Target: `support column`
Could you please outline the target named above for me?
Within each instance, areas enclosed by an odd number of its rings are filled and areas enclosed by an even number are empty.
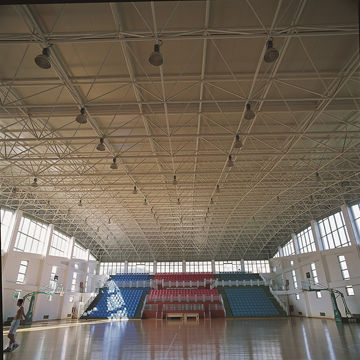
[[[186,270],[186,260],[182,260],[182,272],[184,272],[185,274]]]
[[[295,233],[292,233],[291,236],[293,241],[295,252],[295,254],[300,254],[300,250],[299,243],[297,237]]]
[[[157,261],[154,261],[153,264],[153,271],[155,275],[157,271]]]
[[[245,260],[243,259],[241,259],[241,272],[243,272],[244,274],[245,270]]]
[[[14,252],[14,247],[19,229],[23,213],[20,209],[19,209],[15,211],[14,218],[14,222],[12,230],[10,236],[7,253],[5,254],[4,259],[2,263],[2,270],[4,270],[8,259],[10,254]]]
[[[215,273],[215,260],[211,260],[211,267],[212,273]]]
[[[73,254],[74,246],[75,242],[75,238],[73,237],[71,237],[70,240],[67,253],[67,258],[70,259],[72,258]]]
[[[279,246],[278,248],[279,252],[279,257],[283,257],[284,255],[282,247]]]
[[[321,279],[320,282],[327,286],[330,278],[329,271],[326,260],[323,257],[321,251],[323,251],[324,250],[319,227],[318,223],[312,219],[311,224],[312,234],[313,234],[316,250],[318,256],[318,260],[322,269],[325,279]],[[319,275],[319,272],[317,268],[318,273]]]
[[[352,214],[350,214],[350,210],[348,206],[345,204],[341,206],[341,210],[344,218],[344,221],[346,226],[350,241],[351,245],[356,247],[360,245],[360,240],[358,234],[356,230],[355,225],[352,219]]]
[[[51,223],[48,227],[48,228],[45,240],[43,247],[43,249],[42,253],[45,258],[49,255],[51,244],[54,229],[54,225],[52,224]]]
[[[128,261],[126,260],[124,264],[124,273],[128,273]]]

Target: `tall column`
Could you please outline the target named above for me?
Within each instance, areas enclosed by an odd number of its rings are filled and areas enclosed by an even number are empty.
[[[155,275],[157,271],[157,261],[154,261],[153,264],[153,271]]]
[[[241,259],[241,272],[245,272],[245,260],[243,259]]]
[[[296,254],[300,254],[300,248],[299,243],[297,237],[295,233],[292,233],[291,236],[293,241],[295,252]]]
[[[211,260],[211,267],[212,273],[215,273],[215,260]]]
[[[321,235],[318,223],[312,219],[311,223],[311,227],[314,240],[317,254],[318,256],[318,260],[323,271],[325,278],[326,279],[321,279],[321,281],[320,282],[327,286],[330,278],[329,270],[327,265],[326,258],[323,258],[322,253],[323,249],[324,251],[323,244],[321,239]]]
[[[352,246],[356,246],[360,245],[360,239],[355,227],[357,225],[353,222],[352,218],[352,214],[350,214],[350,210],[348,206],[345,204],[341,206],[341,210],[344,218],[345,223],[348,233],[350,241]]]
[[[279,257],[283,257],[284,255],[284,253],[282,247],[279,246],[278,248],[279,252]]]
[[[14,252],[14,247],[19,229],[23,213],[19,208],[16,212],[15,210],[13,227],[11,232],[9,241],[7,251],[2,262],[2,270],[4,270],[8,259],[10,254]]]
[[[48,227],[46,236],[45,241],[43,246],[43,250],[42,253],[45,258],[49,255],[51,244],[53,234],[54,226],[53,224],[50,224]]]
[[[186,260],[182,260],[182,272],[184,272],[185,274],[186,270]]]
[[[68,259],[71,259],[73,255],[74,246],[75,242],[75,238],[73,237],[71,237],[70,240],[68,247],[67,256]]]
[[[126,260],[124,264],[124,273],[128,273],[128,261]]]

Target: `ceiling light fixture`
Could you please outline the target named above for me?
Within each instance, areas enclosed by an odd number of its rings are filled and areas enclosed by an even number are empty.
[[[78,124],[83,124],[87,123],[87,117],[85,108],[83,108],[85,107],[81,108],[80,112],[81,113],[76,116],[76,122],[80,123]]]
[[[177,199],[177,204],[180,205],[180,198]]]
[[[220,186],[218,183],[216,187],[216,192],[219,193],[220,193]]]
[[[320,182],[321,178],[318,172],[316,172],[316,181],[319,182]]]
[[[104,138],[100,138],[100,142],[97,146],[96,149],[99,151],[105,151],[106,148],[105,147],[104,142]]]
[[[42,54],[36,56],[34,60],[35,60],[36,65],[40,68],[45,69],[50,69],[51,67],[50,57],[50,53],[49,48],[44,48],[42,52]]]
[[[38,187],[38,184],[36,176],[33,180],[33,183],[30,185],[33,187]]]
[[[173,180],[173,185],[177,186],[176,185],[178,184],[176,177],[176,175],[174,175]]]
[[[109,218],[108,223],[109,224],[111,224],[111,218]]]
[[[267,42],[266,47],[267,45],[266,53],[265,51],[264,57],[264,61],[267,63],[272,63],[276,61],[278,59],[279,55],[279,51],[275,48],[273,46],[273,40],[271,37]]]
[[[116,157],[114,157],[113,160],[112,164],[110,166],[111,169],[118,169],[118,166],[116,162]]]
[[[246,110],[244,116],[245,119],[247,120],[251,120],[255,118],[255,113],[251,110],[251,106],[250,103],[247,103],[246,106]]]
[[[213,198],[211,198],[210,203],[210,204],[214,204]]]
[[[160,44],[155,44],[154,46],[154,50],[151,54],[148,60],[151,65],[155,66],[159,66],[163,64],[163,57],[161,53],[160,52]]]
[[[243,145],[242,141],[241,140],[239,135],[237,133],[234,147],[238,149],[241,149]]]
[[[227,167],[233,167],[234,165],[233,161],[232,160],[232,155],[229,155],[227,163]]]
[[[137,194],[137,188],[135,185],[133,189],[133,194]]]
[[[80,199],[78,203],[78,207],[79,205],[81,208],[82,204],[82,200]]]
[[[148,199],[144,198],[144,205],[147,205],[147,200]]]

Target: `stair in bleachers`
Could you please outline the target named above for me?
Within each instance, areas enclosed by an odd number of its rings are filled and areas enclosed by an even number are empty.
[[[141,318],[141,313],[143,306],[144,303],[147,295],[148,295],[149,291],[149,289],[145,289],[143,292],[137,307],[136,311],[134,315],[134,318],[139,319]]]
[[[120,275],[113,275],[107,282],[105,287],[101,289],[97,297],[96,298],[85,311],[81,318],[87,319],[94,318],[134,318],[139,307],[140,302],[143,297],[149,290],[149,288],[142,288],[132,287],[122,288],[117,285],[123,281],[127,281],[140,282],[144,280],[148,280],[148,274],[122,274]]]
[[[266,287],[262,286],[241,286],[243,287],[229,288],[224,288],[228,301],[232,311],[233,316],[238,317],[274,317],[285,316],[273,303],[266,290]]]
[[[229,303],[224,289],[226,288],[222,287],[217,287],[217,289],[219,293],[222,297],[224,305],[224,306],[226,313],[226,317],[233,317],[233,314]]]

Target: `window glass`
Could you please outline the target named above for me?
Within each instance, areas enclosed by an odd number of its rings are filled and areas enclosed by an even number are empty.
[[[300,254],[301,253],[305,253],[312,252],[316,251],[315,243],[312,232],[311,226],[296,235],[298,241]]]
[[[72,258],[78,259],[87,260],[87,255],[88,257],[87,250],[84,248],[79,244],[75,241],[74,245],[73,254]]]
[[[352,286],[350,285],[349,285],[345,287],[346,291],[346,292],[348,296],[354,296],[355,294],[354,295],[354,290]]]
[[[1,220],[1,249],[2,249],[6,251],[10,240],[10,237],[13,225],[14,212],[10,210],[3,208],[1,208],[1,214],[0,212]]]
[[[349,280],[350,278],[350,277],[346,261],[345,256],[341,255],[337,257],[339,258],[338,259],[342,276],[344,280]]]
[[[66,257],[69,245],[70,245],[70,237],[54,229],[51,241],[49,255],[55,256]]]
[[[288,256],[293,255],[295,254],[295,250],[293,241],[292,239],[282,248],[283,252],[283,256]]]
[[[324,250],[342,247],[350,245],[350,241],[342,213],[340,212],[319,221],[319,226],[321,239],[323,246]]]
[[[19,269],[18,272],[17,280],[16,282],[20,284],[24,283],[25,277],[27,271],[28,265],[29,262],[26,260],[22,260],[20,263]]]
[[[42,252],[45,241],[48,226],[46,224],[30,219],[26,217],[22,217],[14,247],[14,251],[27,252],[41,254]]]

